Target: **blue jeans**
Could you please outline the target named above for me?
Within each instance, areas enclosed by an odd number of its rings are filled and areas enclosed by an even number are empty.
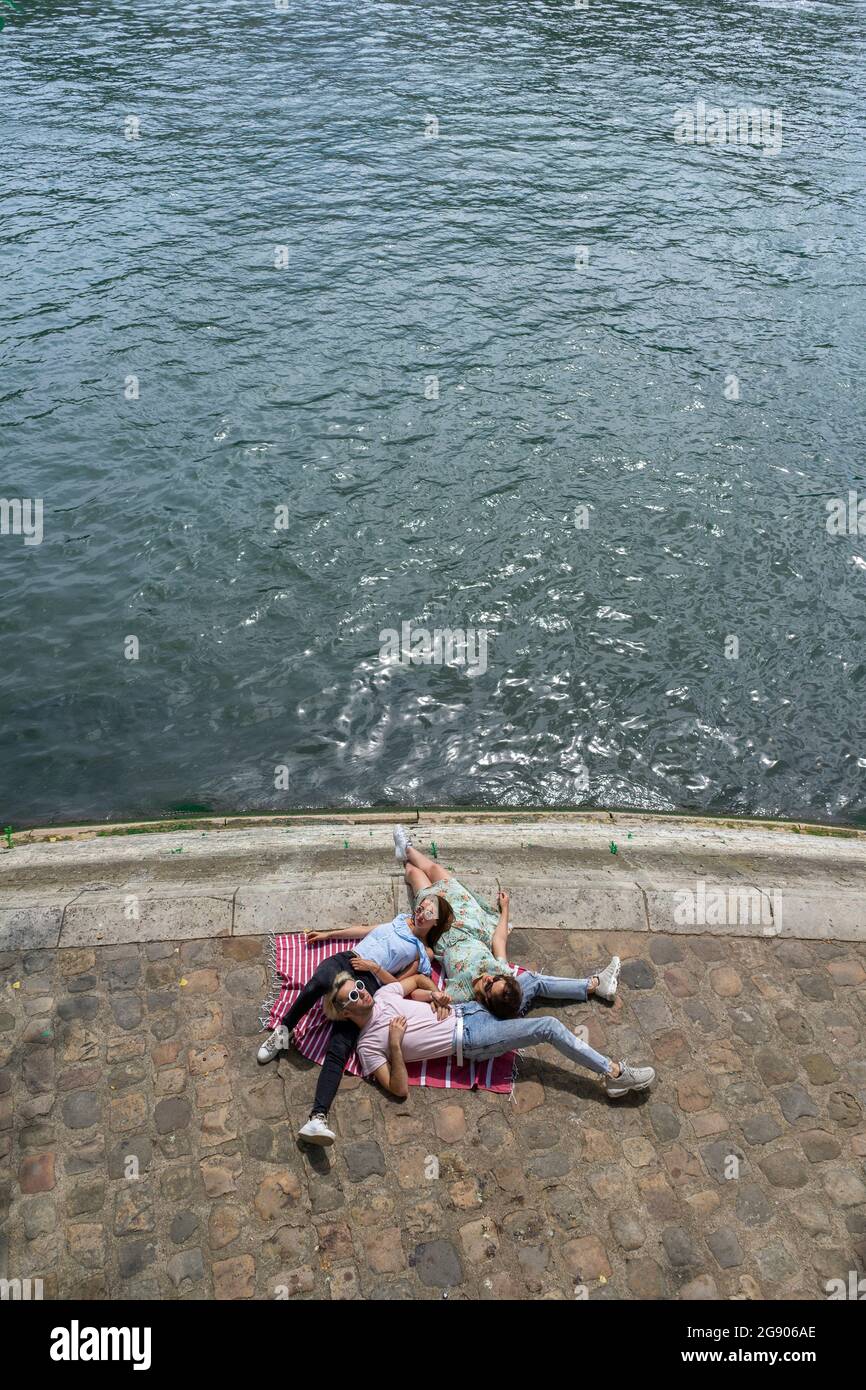
[[[537,1001],[546,999],[566,1001],[587,1002],[589,979],[576,979],[565,977],[546,976],[530,971],[525,971],[517,977],[523,996],[523,1013],[533,1008]]]
[[[547,1016],[499,1020],[478,1002],[456,1006],[463,1017],[463,1056],[471,1060],[482,1060],[513,1050],[549,1043],[570,1060],[596,1073],[610,1074],[612,1065],[611,1061],[583,1042],[558,1019]],[[538,975],[533,972],[526,972],[519,977],[524,999],[524,1009],[531,1008],[536,1001],[555,998],[585,1001],[588,981]]]

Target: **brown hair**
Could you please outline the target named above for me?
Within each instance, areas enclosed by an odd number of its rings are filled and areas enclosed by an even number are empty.
[[[512,1019],[518,1017],[523,1004],[522,990],[516,977],[510,974],[497,974],[494,978],[494,983],[502,982],[502,987],[494,997],[491,989],[489,998],[485,999],[486,1006],[491,1014],[500,1019]]]
[[[444,934],[454,924],[454,914],[450,905],[444,897],[438,894],[430,894],[426,895],[435,898],[438,905],[438,921],[428,932],[425,943],[435,953],[439,941]]]

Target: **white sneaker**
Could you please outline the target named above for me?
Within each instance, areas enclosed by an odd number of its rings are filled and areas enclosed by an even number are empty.
[[[397,825],[393,831],[393,835],[395,847],[395,857],[401,862],[406,863],[407,849],[412,845],[411,837],[402,825]]]
[[[257,1060],[261,1065],[271,1061],[282,1051],[288,1051],[290,1044],[290,1037],[288,1028],[284,1025],[279,1024],[260,1047],[257,1053]]]
[[[606,968],[598,976],[598,984],[594,992],[596,996],[610,1002],[614,999],[617,991],[621,968],[621,962],[619,957],[614,955]]]
[[[609,1097],[619,1097],[631,1091],[639,1091],[649,1088],[656,1079],[656,1073],[652,1067],[636,1068],[622,1060],[620,1075],[615,1077],[608,1074],[605,1078],[605,1087]]]
[[[299,1137],[314,1145],[328,1146],[334,1143],[336,1135],[328,1126],[324,1115],[316,1114],[299,1130]]]

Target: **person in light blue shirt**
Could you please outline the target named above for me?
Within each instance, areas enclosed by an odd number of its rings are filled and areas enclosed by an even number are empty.
[[[356,926],[334,931],[311,931],[306,934],[308,945],[320,941],[345,937],[357,937],[363,940],[362,960],[377,965],[395,977],[411,972],[431,975],[430,961],[432,953],[428,953],[423,940],[430,926],[426,923],[418,929],[414,928],[413,920],[407,913],[401,913],[390,922],[374,926]]]

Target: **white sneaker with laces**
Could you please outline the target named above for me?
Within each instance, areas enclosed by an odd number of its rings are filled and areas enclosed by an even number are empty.
[[[299,1131],[299,1137],[310,1143],[322,1146],[329,1146],[335,1142],[335,1134],[328,1126],[324,1115],[315,1113]]]
[[[605,1087],[609,1097],[619,1097],[631,1091],[639,1091],[649,1088],[656,1079],[655,1070],[651,1067],[636,1068],[622,1060],[620,1064],[620,1076],[614,1077],[608,1074],[605,1078]]]
[[[257,1060],[261,1065],[271,1061],[282,1051],[288,1051],[290,1044],[290,1037],[288,1028],[280,1023],[273,1031],[257,1051]]]
[[[614,955],[608,965],[598,976],[598,984],[594,992],[596,996],[610,1002],[614,999],[617,991],[621,968],[621,962],[618,956]]]
[[[395,857],[401,862],[406,863],[407,849],[412,845],[411,837],[402,825],[397,825],[394,829],[393,834],[395,849]]]

